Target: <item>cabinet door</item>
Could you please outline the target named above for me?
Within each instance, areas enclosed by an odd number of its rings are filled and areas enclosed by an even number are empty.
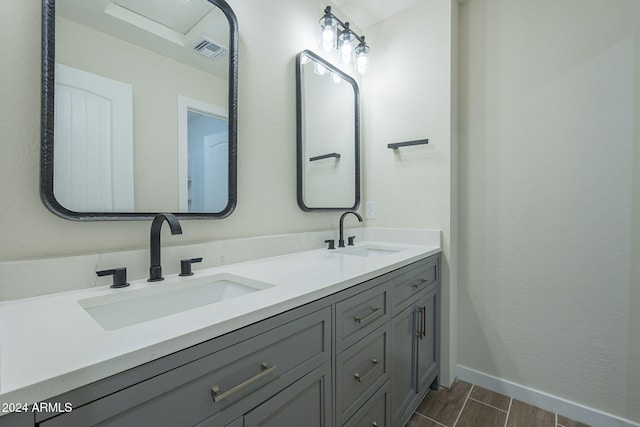
[[[438,359],[439,352],[438,345],[438,304],[438,294],[435,289],[426,295],[420,298],[417,305],[417,352],[416,356],[417,366],[417,386],[419,394],[423,394],[427,388],[433,381],[437,375]]]
[[[416,335],[417,307],[415,304],[406,308],[392,319],[391,346],[392,350],[391,355],[391,407],[392,425],[397,425],[402,418],[415,397],[417,392],[417,387],[415,371]]]
[[[292,385],[285,389],[244,416],[244,427],[281,427],[286,426],[329,427],[333,425],[332,419],[331,390],[331,365],[327,362]]]

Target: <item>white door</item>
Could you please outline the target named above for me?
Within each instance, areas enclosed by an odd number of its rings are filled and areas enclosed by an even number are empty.
[[[228,205],[228,135],[224,133],[208,135],[204,137],[204,191],[203,195],[205,212],[220,212]]]
[[[178,99],[178,173],[179,207],[180,212],[220,212],[227,206],[228,198],[228,114],[226,109],[180,95]],[[214,148],[215,144],[225,141],[225,146]],[[212,167],[218,168],[214,172],[210,171]],[[220,180],[214,185],[216,178]],[[209,143],[205,140],[209,136]],[[208,176],[204,175],[208,170]]]
[[[54,194],[58,202],[67,209],[78,212],[132,212],[134,207],[132,98],[132,89],[130,85],[56,63],[54,151]]]

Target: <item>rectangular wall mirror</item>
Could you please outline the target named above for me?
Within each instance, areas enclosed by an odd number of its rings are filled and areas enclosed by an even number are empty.
[[[360,201],[360,167],[359,90],[355,80],[312,52],[305,50],[296,57],[297,109],[297,199],[299,207],[305,211],[352,210],[358,208]]]
[[[222,218],[229,215],[236,206],[237,82],[237,21],[229,5],[223,0],[43,0],[43,68],[41,194],[45,205],[59,216],[74,220],[115,220],[148,219],[161,212],[173,212],[181,218]]]

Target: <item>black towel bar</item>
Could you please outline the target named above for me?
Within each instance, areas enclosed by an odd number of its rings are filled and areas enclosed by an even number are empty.
[[[428,144],[428,139],[420,139],[422,140],[405,141],[407,142],[392,143],[388,144],[388,148],[392,149],[396,149],[402,147],[417,145],[423,145]]]

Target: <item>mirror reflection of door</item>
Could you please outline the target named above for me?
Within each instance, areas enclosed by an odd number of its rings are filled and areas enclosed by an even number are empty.
[[[134,212],[133,134],[132,115],[132,87],[128,84],[60,64],[56,64],[56,92],[54,162],[54,195],[62,205],[74,211],[119,212]]]
[[[195,111],[188,111],[188,212],[220,212],[225,208],[228,200],[228,128],[226,120]]]
[[[228,204],[229,186],[229,170],[228,143],[229,139],[228,124],[228,112],[226,108],[221,107],[183,96],[178,96],[178,184],[179,208],[181,212],[191,212],[195,213],[210,212],[222,212]]]

